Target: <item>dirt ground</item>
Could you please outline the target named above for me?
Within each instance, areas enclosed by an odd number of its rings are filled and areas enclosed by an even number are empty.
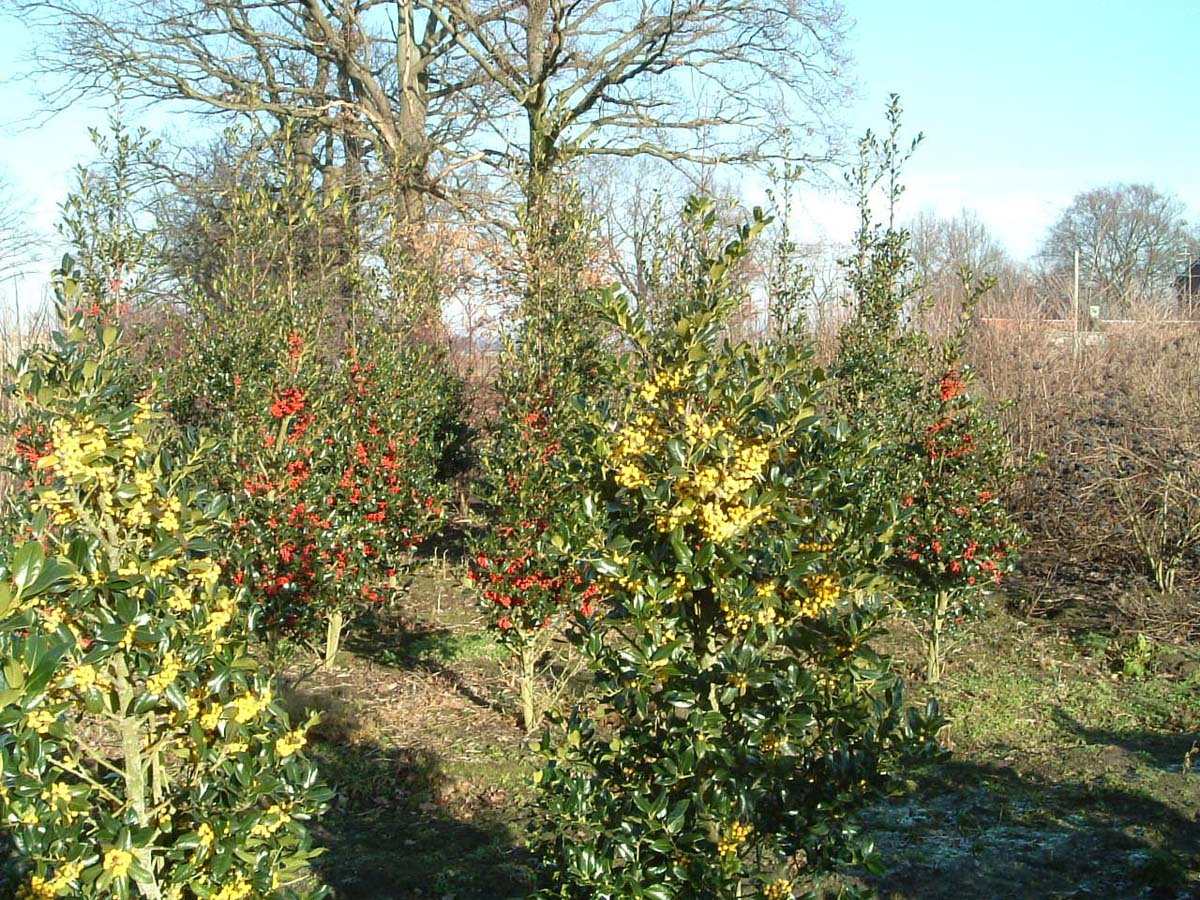
[[[914,703],[935,695],[952,722],[944,736],[951,762],[914,775],[909,796],[869,810],[862,820],[883,854],[884,874],[849,873],[847,882],[873,886],[882,898],[930,900],[957,898],[1200,898],[1200,650],[1193,641],[1147,640],[1121,628],[1116,604],[1107,612],[1039,597],[1017,616],[999,599],[988,617],[956,634],[946,677],[935,691],[924,685],[915,664],[920,650],[912,628],[900,620],[882,643],[908,681]],[[293,670],[291,703],[323,710],[315,751],[338,800],[316,831],[325,849],[318,873],[339,900],[505,900],[524,896],[536,876],[524,839],[531,813],[529,779],[538,762],[517,723],[512,686],[503,657],[450,567],[420,577],[402,603],[357,626],[335,672]]]

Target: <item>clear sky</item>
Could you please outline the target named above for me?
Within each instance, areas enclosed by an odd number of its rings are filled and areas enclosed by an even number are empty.
[[[883,110],[890,91],[901,94],[906,129],[925,132],[926,141],[907,167],[903,218],[928,207],[947,217],[965,208],[975,211],[1014,256],[1025,259],[1034,252],[1059,211],[1080,191],[1115,182],[1148,182],[1186,202],[1190,221],[1200,221],[1200,101],[1196,65],[1200,50],[1200,4],[1194,0],[1038,0],[1007,0],[984,3],[973,0],[844,0],[855,23],[849,41],[860,98],[847,117],[856,131],[883,125]],[[31,36],[16,22],[0,22],[0,87],[5,99],[0,116],[0,168],[29,202],[35,226],[49,235],[76,164],[90,156],[87,126],[104,124],[104,108],[75,108],[36,128],[22,129],[19,122],[37,111],[30,84],[17,80]],[[803,231],[843,241],[851,234],[854,213],[832,196],[805,197]],[[174,117],[155,116],[157,129]]]
[[[906,169],[905,214],[929,205],[944,216],[972,208],[1018,259],[1033,254],[1060,210],[1079,192],[1114,182],[1145,182],[1175,194],[1187,204],[1189,221],[1200,220],[1200,8],[1195,0],[998,0],[892,0],[847,0],[847,11],[857,20],[850,43],[862,96],[851,119],[858,128],[880,127],[888,92],[901,94],[905,128],[927,137]]]

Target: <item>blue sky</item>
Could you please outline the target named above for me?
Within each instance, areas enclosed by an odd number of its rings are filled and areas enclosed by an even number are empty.
[[[906,168],[906,214],[928,205],[943,215],[973,208],[1018,259],[1033,254],[1057,214],[1079,192],[1113,182],[1146,182],[1177,195],[1188,205],[1189,221],[1200,221],[1200,84],[1195,71],[1200,52],[1200,4],[1175,0],[1090,0],[1008,0],[986,3],[969,0],[912,0],[908,2],[850,1],[846,7],[857,23],[850,42],[862,95],[851,118],[858,130],[879,124],[888,92],[901,94],[906,129],[925,132],[926,140]]]
[[[855,131],[881,126],[888,93],[901,93],[906,129],[925,132],[926,141],[907,167],[903,217],[927,207],[947,216],[964,209],[974,210],[1015,257],[1031,256],[1057,214],[1078,192],[1113,182],[1149,182],[1186,202],[1190,221],[1200,221],[1200,168],[1194,164],[1200,145],[1200,95],[1194,70],[1200,39],[1200,6],[1181,0],[1106,1],[1010,0],[998,4],[965,0],[845,0],[848,13],[856,22],[849,41],[860,98],[847,116]],[[30,37],[18,24],[0,22],[0,87],[5,99],[0,116],[0,167],[29,203],[35,226],[50,235],[60,201],[72,182],[72,167],[90,156],[88,125],[103,126],[103,107],[75,108],[36,128],[22,129],[19,122],[37,111],[30,84],[17,80]],[[854,213],[837,197],[812,195],[802,198],[801,233],[844,241],[853,229]],[[172,127],[173,116],[154,116],[154,128]]]

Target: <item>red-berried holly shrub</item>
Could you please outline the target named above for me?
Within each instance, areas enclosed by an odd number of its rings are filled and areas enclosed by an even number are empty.
[[[577,400],[600,382],[600,372],[609,359],[601,338],[601,326],[584,285],[591,280],[593,229],[584,212],[578,188],[563,179],[536,209],[527,209],[521,218],[520,289],[523,295],[517,325],[501,353],[496,390],[501,402],[499,415],[488,430],[480,455],[482,474],[480,495],[487,509],[487,527],[469,540],[469,576],[479,592],[481,608],[516,663],[522,721],[528,730],[536,727],[553,696],[566,688],[574,663],[560,658],[571,649],[560,637],[567,614],[590,607],[595,594],[586,587],[576,562],[559,554],[552,545],[578,526],[578,460],[563,452],[584,421]]]
[[[924,401],[914,405],[926,413],[921,443],[910,445],[914,462],[912,492],[902,497],[899,530],[905,536],[891,567],[903,586],[902,597],[907,610],[918,622],[926,644],[927,680],[934,684],[941,679],[944,629],[948,622],[980,613],[987,590],[1001,584],[1003,574],[1011,570],[1020,533],[1000,498],[1015,474],[996,423],[967,392],[970,372],[951,366],[941,378],[929,384]]]
[[[833,408],[864,433],[878,447],[865,474],[864,496],[871,506],[894,508],[897,544],[886,568],[901,609],[915,620],[926,642],[927,680],[937,682],[941,676],[943,632],[946,624],[981,612],[985,588],[995,585],[1012,564],[1019,533],[1001,502],[1015,475],[1003,440],[991,415],[967,391],[971,373],[960,364],[962,333],[980,296],[990,287],[990,281],[967,279],[960,331],[938,350],[913,317],[922,302],[921,287],[915,276],[906,232],[873,221],[868,197],[879,181],[888,180],[893,201],[899,196],[898,105],[889,110],[890,134],[882,141],[868,134],[860,146],[862,163],[856,173],[860,199],[861,227],[849,277],[855,296],[855,315],[839,332],[839,353],[833,369],[835,386]]]
[[[307,390],[303,385],[304,339],[295,334],[289,338],[290,352],[296,361],[296,383],[277,385],[260,426],[262,446],[252,466],[247,462],[238,503],[238,527],[249,554],[237,578],[246,579],[263,611],[263,627],[273,636],[309,642],[324,630],[326,666],[334,664],[344,625],[363,609],[384,602],[400,589],[416,548],[444,525],[448,490],[437,474],[444,449],[411,410],[415,398],[402,392],[412,360],[379,344],[362,352],[349,347],[339,366]]]
[[[491,519],[488,530],[472,542],[467,576],[479,592],[481,605],[502,644],[510,650],[517,663],[522,720],[528,730],[536,726],[548,700],[538,696],[544,657],[561,633],[561,627],[570,612],[592,613],[597,587],[585,585],[581,568],[552,550],[553,531],[569,527],[578,510],[568,459],[564,459],[562,434],[579,423],[576,410],[556,404],[552,392],[536,384],[533,389],[507,398],[484,461],[487,470]]]
[[[240,561],[228,572],[250,590],[261,628],[277,650],[325,638],[326,662],[333,664],[345,622],[400,590],[415,551],[445,521],[446,482],[460,467],[466,435],[460,384],[437,343],[436,310],[422,288],[418,299],[405,294],[404,262],[364,249],[355,199],[286,156],[275,163],[248,163],[237,188],[205,201],[189,223],[203,252],[174,262],[190,296],[173,321],[177,339],[159,355],[171,411],[180,424],[211,434],[225,450],[206,463],[205,475],[232,495]]]

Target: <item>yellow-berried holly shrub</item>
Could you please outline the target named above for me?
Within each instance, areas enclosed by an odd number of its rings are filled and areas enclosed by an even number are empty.
[[[764,223],[760,215],[723,252],[703,260],[693,296],[654,334],[625,298],[610,293],[606,312],[629,344],[615,389],[625,402],[600,413],[592,441],[576,453],[597,461],[588,507],[605,510],[602,544],[581,547],[603,589],[595,619],[578,618],[578,637],[594,671],[600,700],[595,710],[576,712],[557,740],[548,733],[542,744],[549,761],[538,778],[547,819],[547,898],[780,898],[805,895],[838,866],[870,863],[873,848],[848,817],[857,807],[896,787],[896,771],[905,761],[938,753],[934,736],[942,723],[934,708],[923,714],[904,708],[902,686],[869,644],[884,613],[877,605],[855,602],[887,553],[888,517],[856,508],[859,472],[869,451],[842,426],[821,421],[814,411],[821,380],[805,353],[786,345],[734,343],[727,337],[726,318],[742,303],[725,278]],[[691,214],[711,221],[711,206],[694,202]]]
[[[244,598],[223,580],[224,501],[197,484],[191,475],[211,446],[184,447],[148,392],[125,406],[111,381],[122,352],[118,325],[87,327],[67,271],[57,279],[64,325],[47,348],[30,351],[18,363],[14,393],[21,405],[17,458],[27,487],[17,493],[9,543],[0,552],[0,822],[12,842],[21,898],[218,898],[297,897],[313,848],[305,825],[330,796],[303,751],[308,723],[293,725],[273,695],[271,674],[246,653]]]

